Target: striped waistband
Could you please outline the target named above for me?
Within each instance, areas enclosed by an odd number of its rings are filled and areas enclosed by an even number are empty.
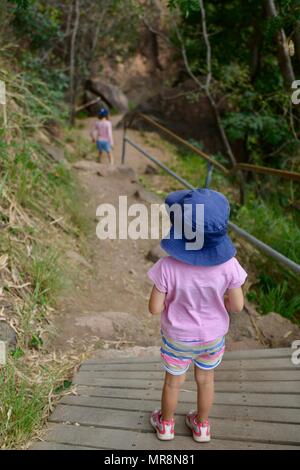
[[[225,338],[224,336],[208,342],[203,343],[195,341],[194,343],[190,341],[186,342],[175,340],[166,336],[162,332],[162,340],[165,347],[169,348],[175,352],[181,353],[200,354],[207,353],[211,354],[221,349],[225,344]]]

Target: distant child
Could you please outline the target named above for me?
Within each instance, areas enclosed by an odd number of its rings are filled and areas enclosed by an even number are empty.
[[[105,108],[101,108],[98,113],[98,118],[99,120],[94,123],[90,133],[91,137],[93,141],[96,145],[99,153],[99,161],[100,163],[103,152],[107,152],[106,153],[109,159],[110,164],[113,165],[114,161],[112,152],[113,140],[112,129],[112,125],[109,119],[109,111]]]
[[[208,442],[211,438],[209,419],[209,413],[213,402],[214,390],[214,370],[221,362],[225,348],[225,337],[229,327],[229,312],[240,312],[245,304],[241,287],[248,276],[235,257],[236,249],[227,234],[227,226],[230,210],[229,204],[225,196],[218,192],[206,189],[176,191],[168,195],[165,202],[170,215],[171,227],[169,237],[161,241],[162,248],[170,255],[160,259],[147,273],[154,284],[149,301],[149,310],[154,315],[161,315],[161,332],[162,338],[161,355],[163,367],[166,371],[160,409],[152,412],[150,420],[160,440],[170,440],[174,438],[174,415],[177,405],[180,388],[191,363],[194,363],[194,375],[197,386],[197,411],[189,411],[186,416],[186,424],[191,431],[195,442]],[[181,211],[180,223],[185,224],[196,234],[198,229],[204,236],[204,243],[201,249],[193,250],[187,249],[186,242],[191,242],[190,237],[179,237],[171,210],[172,204],[179,204]],[[196,208],[198,204],[204,205],[204,228],[196,219]]]

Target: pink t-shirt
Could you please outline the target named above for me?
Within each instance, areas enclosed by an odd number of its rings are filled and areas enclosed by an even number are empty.
[[[91,135],[96,139],[94,140],[106,141],[113,145],[112,125],[110,121],[106,120],[99,120],[94,123],[92,128],[91,131]]]
[[[226,334],[229,326],[229,316],[224,305],[224,295],[227,289],[240,287],[245,281],[247,274],[235,257],[222,264],[210,267],[202,266],[193,266],[177,260],[169,256],[162,258],[148,271],[148,275],[158,290],[166,294],[165,307],[161,317],[161,325],[162,333],[171,338],[182,341],[191,341],[208,342]]]

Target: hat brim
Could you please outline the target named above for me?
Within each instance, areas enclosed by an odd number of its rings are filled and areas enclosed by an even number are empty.
[[[178,203],[190,193],[191,193],[191,190],[178,190],[168,194],[168,195],[165,200],[165,204],[170,207],[171,206]]]
[[[204,247],[199,250],[186,250],[185,245],[187,241],[183,238],[178,240],[174,236],[174,226],[172,226],[169,233],[169,237],[162,239],[160,245],[169,255],[178,260],[196,266],[213,266],[224,263],[236,255],[236,249],[228,235],[225,235],[220,244],[213,247]]]

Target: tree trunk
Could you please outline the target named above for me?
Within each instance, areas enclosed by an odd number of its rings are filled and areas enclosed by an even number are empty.
[[[286,45],[286,36],[284,30],[281,28],[276,35],[277,37],[278,57],[278,61],[280,69],[286,88],[290,90],[292,82],[295,80],[295,76],[291,60]],[[278,15],[275,4],[274,0],[264,0],[266,12],[269,18],[276,18]]]
[[[250,69],[251,83],[254,83],[258,75],[260,70],[261,60],[262,40],[263,38],[262,33],[260,28],[255,25],[254,24],[254,28],[253,37],[251,41],[250,47],[251,51],[250,64]]]
[[[295,51],[296,57],[299,63],[300,63],[300,21],[297,21],[296,25],[296,29],[293,36],[295,47]]]
[[[76,70],[76,40],[79,27],[80,15],[80,0],[74,0],[75,16],[74,24],[71,38],[70,57],[70,125],[74,125],[75,120],[76,108],[76,76],[75,78]]]

